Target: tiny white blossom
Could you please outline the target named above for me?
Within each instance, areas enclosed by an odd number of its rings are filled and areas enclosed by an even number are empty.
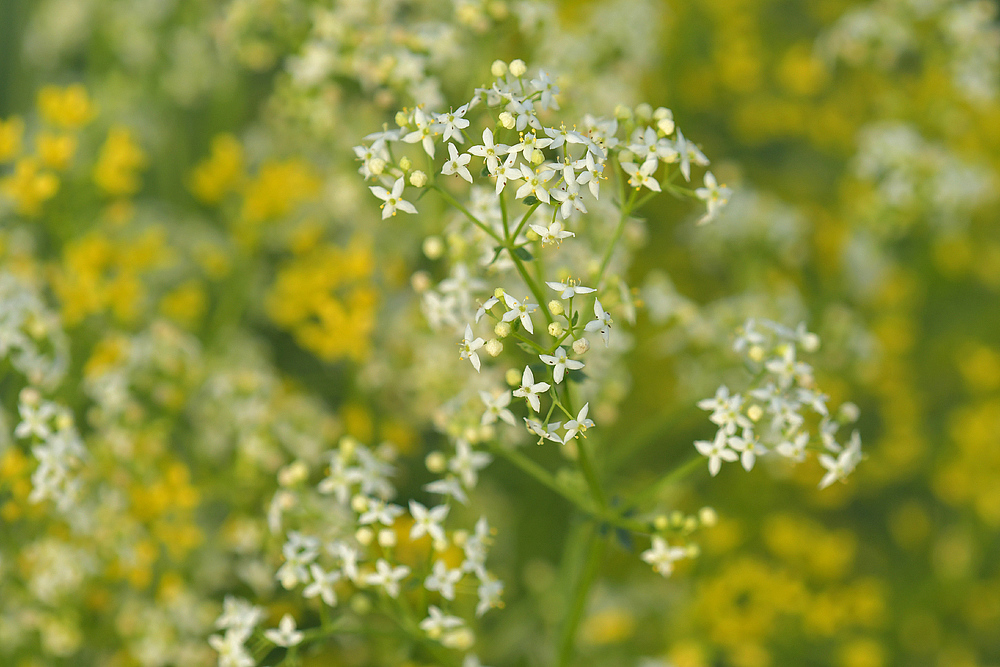
[[[523,199],[530,195],[534,196],[540,201],[549,204],[551,200],[550,195],[545,183],[550,180],[554,173],[551,169],[545,168],[540,168],[537,172],[531,169],[528,165],[522,164],[520,170],[525,183],[521,185],[515,194],[516,199]]]
[[[440,126],[442,126],[443,132],[442,140],[447,141],[455,140],[459,143],[464,143],[461,131],[469,126],[470,122],[464,118],[469,109],[469,103],[461,106],[456,110],[439,114],[435,114],[435,119]]]
[[[302,640],[304,636],[302,632],[297,631],[294,618],[289,614],[285,614],[280,621],[278,629],[269,629],[264,631],[264,637],[279,647],[290,647],[298,645]]]
[[[453,600],[455,596],[455,586],[462,578],[465,575],[461,569],[449,569],[444,561],[438,559],[434,565],[431,573],[426,579],[423,586],[429,591],[436,591],[440,593],[442,597],[448,600]]]
[[[503,316],[502,320],[506,322],[511,322],[516,319],[520,319],[521,324],[529,333],[533,333],[533,325],[529,314],[537,309],[537,304],[530,303],[526,300],[522,303],[505,293],[503,297],[506,304],[509,309]]]
[[[365,584],[373,586],[381,586],[390,597],[395,598],[399,595],[400,589],[400,581],[406,578],[410,572],[410,568],[404,565],[400,565],[396,567],[392,567],[388,561],[380,558],[376,563],[376,572],[370,573],[365,577]]]
[[[471,488],[475,487],[478,481],[478,471],[486,467],[492,460],[492,456],[485,452],[474,451],[465,439],[457,439],[455,444],[456,454],[448,463],[449,470],[459,476],[466,487]]]
[[[513,414],[507,407],[511,401],[511,391],[506,391],[497,395],[493,395],[488,392],[480,391],[480,397],[486,408],[481,419],[481,425],[494,424],[498,418],[513,426],[517,424]]]
[[[647,160],[640,166],[635,163],[631,163],[627,162],[621,165],[622,169],[630,176],[629,184],[636,188],[646,187],[651,190],[657,192],[661,192],[661,188],[657,180],[651,176],[656,170],[658,166],[658,162],[654,160]]]
[[[417,210],[412,204],[402,199],[402,195],[405,185],[403,177],[400,177],[395,181],[391,192],[380,186],[370,186],[371,192],[377,197],[385,202],[381,206],[383,219],[396,215],[397,209],[412,214],[416,214]]]
[[[597,291],[592,288],[574,284],[571,282],[546,282],[546,285],[552,289],[560,292],[560,299],[569,299],[575,295],[591,293]]]
[[[520,388],[513,391],[513,396],[517,397],[524,398],[535,412],[540,412],[540,402],[538,394],[543,393],[549,390],[551,385],[545,382],[535,383],[532,370],[529,366],[526,366],[522,375],[522,382]]]
[[[578,370],[584,367],[584,363],[580,361],[568,359],[564,348],[560,346],[555,351],[553,355],[539,355],[540,360],[544,363],[553,367],[553,376],[556,384],[562,383],[566,370]]]
[[[759,439],[754,433],[752,429],[744,428],[741,436],[733,436],[728,438],[727,443],[730,448],[740,453],[741,463],[745,470],[749,471],[753,468],[757,455],[761,455],[766,454],[768,450],[761,444]]]
[[[470,154],[481,157],[485,160],[487,167],[490,173],[495,173],[499,165],[498,158],[507,154],[510,149],[509,146],[502,144],[494,144],[493,135],[491,130],[488,128],[483,131],[483,145],[472,146],[469,150]]]
[[[503,591],[503,583],[499,580],[488,577],[481,582],[477,590],[479,600],[476,609],[476,614],[479,618],[491,608],[502,606],[501,598]]]
[[[728,199],[732,192],[730,189],[724,186],[719,186],[711,171],[705,173],[704,180],[705,187],[695,189],[695,194],[697,198],[705,202],[707,207],[707,212],[698,222],[699,226],[715,219],[718,215],[721,209],[728,203]]]
[[[722,461],[734,462],[740,457],[736,452],[727,448],[727,435],[724,430],[720,428],[712,442],[698,440],[694,444],[699,453],[709,458],[709,471],[712,476],[716,476],[720,470]]]
[[[403,508],[397,505],[383,501],[377,498],[367,498],[367,510],[359,516],[358,521],[359,525],[366,525],[376,523],[380,523],[388,527],[394,525],[396,518],[404,512]]]
[[[424,113],[419,106],[414,113],[414,123],[417,129],[403,137],[403,141],[407,143],[415,143],[420,142],[425,151],[429,157],[433,158],[435,151],[434,140],[433,135],[442,129],[440,124],[435,122],[431,117]]]
[[[444,630],[460,627],[464,624],[461,618],[444,614],[436,605],[429,605],[428,610],[429,616],[419,623],[419,627],[427,633],[430,638],[435,639],[439,638]]]
[[[409,535],[411,540],[416,540],[428,534],[435,543],[445,541],[445,532],[441,525],[449,511],[448,505],[440,505],[430,509],[418,502],[410,499],[409,504],[411,516],[415,519]]]
[[[650,549],[643,552],[640,557],[644,561],[652,566],[654,571],[658,572],[664,577],[668,577],[673,571],[675,562],[687,556],[687,550],[682,547],[671,547],[664,538],[655,535],[652,539],[652,544]]]
[[[594,422],[587,418],[589,410],[589,403],[586,403],[580,410],[576,418],[572,420],[567,421],[565,425],[566,432],[562,442],[566,443],[575,438],[577,434],[584,434],[590,428],[594,426]]]
[[[337,605],[337,600],[333,585],[341,579],[342,575],[340,571],[334,570],[328,573],[323,570],[318,564],[314,563],[310,567],[310,571],[313,580],[311,584],[304,589],[303,593],[304,597],[309,598],[320,596],[327,605],[331,607]]]
[[[576,233],[564,230],[562,222],[557,221],[553,221],[548,227],[534,224],[529,225],[530,229],[537,234],[544,245],[554,244],[558,245],[566,238],[574,237]]]
[[[585,327],[585,331],[590,332],[600,332],[607,348],[609,344],[610,330],[613,322],[609,313],[604,310],[599,300],[595,298],[594,311],[596,319],[588,323]]]
[[[465,153],[459,154],[454,144],[449,142],[448,147],[450,159],[444,163],[442,170],[442,174],[447,175],[458,175],[470,183],[473,181],[470,171],[466,166],[471,161],[471,156]]]
[[[473,334],[470,325],[467,325],[463,342],[460,345],[460,359],[469,359],[475,369],[479,372],[481,365],[479,357],[476,351],[485,345],[485,341],[480,337],[473,338]]]

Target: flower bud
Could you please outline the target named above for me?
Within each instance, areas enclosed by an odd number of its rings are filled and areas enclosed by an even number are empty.
[[[494,297],[502,300],[505,294],[505,291],[500,287],[499,287],[494,290]]]
[[[522,374],[517,369],[511,368],[506,371],[505,378],[506,381],[509,386],[515,387],[520,386]]]
[[[512,331],[511,323],[507,322],[501,321],[495,325],[494,332],[498,338],[504,338],[510,335]]]
[[[635,107],[635,112],[637,119],[643,122],[648,122],[652,118],[653,110],[651,106],[647,103],[641,103]]]
[[[429,472],[436,474],[439,474],[444,472],[447,466],[447,460],[444,454],[439,451],[435,451],[428,454],[425,460],[425,464]]]
[[[698,520],[692,516],[687,516],[684,522],[684,531],[688,533],[692,532],[697,529],[698,524]]]
[[[367,498],[363,495],[358,494],[352,497],[351,502],[351,506],[353,510],[357,513],[364,513],[366,510],[367,512],[368,504]]]
[[[617,119],[621,121],[629,121],[632,117],[632,111],[628,106],[618,104],[614,110],[614,114]]]
[[[846,423],[851,423],[856,422],[860,415],[860,411],[857,405],[852,402],[848,402],[841,405],[839,409],[840,419]]]
[[[533,242],[539,240],[541,237],[534,230],[529,228],[529,229],[526,233],[526,237],[528,240]]]
[[[463,627],[448,631],[441,639],[441,644],[448,648],[460,651],[466,651],[471,648],[475,641],[475,636],[471,629]]]
[[[509,70],[512,75],[516,77],[521,77],[526,73],[527,69],[526,65],[524,61],[520,59],[516,59],[510,63]]]
[[[686,547],[686,554],[688,558],[697,558],[700,554],[700,547],[696,544],[691,544]]]
[[[498,118],[500,123],[504,128],[509,130],[514,128],[516,124],[514,116],[510,112],[504,111],[500,113]]]
[[[655,516],[653,523],[655,529],[659,531],[663,531],[668,527],[669,523],[668,518],[663,514]]]
[[[531,159],[531,163],[535,165],[539,165],[543,163],[545,159],[544,155],[541,150],[537,149],[532,150]]]
[[[279,470],[278,477],[279,484],[284,487],[291,487],[296,485],[300,482],[308,478],[308,468],[305,463],[300,460],[295,461]]]
[[[804,350],[811,353],[819,349],[820,345],[820,339],[818,335],[814,333],[807,333],[800,339]]]
[[[718,521],[718,516],[715,510],[710,507],[703,507],[699,512],[699,520],[703,527],[712,527],[716,525]]]
[[[29,407],[34,407],[38,406],[41,400],[41,394],[34,388],[27,387],[22,389],[19,395],[19,402]]]
[[[361,593],[356,593],[351,597],[350,604],[351,608],[354,613],[363,616],[370,612],[372,608],[371,600],[365,595]]]
[[[765,351],[761,346],[757,345],[753,345],[748,349],[747,356],[753,361],[758,362],[762,361],[765,355]]]
[[[428,181],[428,176],[422,171],[418,170],[413,172],[409,179],[412,186],[420,188],[424,187]]]
[[[426,271],[416,271],[411,277],[411,285],[416,293],[422,293],[431,287],[431,279],[429,275]]]
[[[376,157],[371,159],[368,164],[369,171],[374,175],[378,175],[382,174],[385,168],[386,164],[384,160]]]
[[[429,236],[423,241],[422,250],[427,258],[433,260],[439,259],[444,254],[445,246],[443,240],[438,236]]]
[[[669,517],[671,525],[675,527],[680,527],[683,525],[685,518],[683,513],[679,510],[675,510],[670,513]]]
[[[564,333],[564,329],[559,322],[553,322],[548,325],[547,331],[550,335],[558,339]]]
[[[502,60],[497,59],[493,62],[491,66],[491,75],[497,78],[500,78],[505,76],[508,70],[507,64]]]
[[[565,311],[562,302],[558,300],[551,300],[547,305],[550,313],[556,316],[562,315]]]
[[[377,536],[378,544],[384,548],[390,548],[395,546],[397,542],[397,536],[395,531],[390,529],[383,529],[379,531]]]
[[[394,120],[396,124],[401,128],[406,128],[409,124],[409,116],[404,111],[400,111],[395,114]]]
[[[756,422],[762,417],[763,413],[763,409],[758,405],[751,405],[747,411],[747,415],[751,421]]]
[[[590,347],[591,347],[588,339],[584,338],[581,338],[574,341],[572,345],[572,350],[578,355],[582,355],[589,351]]]
[[[404,156],[399,160],[399,165],[400,169],[404,172],[408,172],[412,167],[412,162],[408,157]]]
[[[487,353],[492,357],[496,357],[502,352],[503,348],[503,344],[497,339],[491,339],[487,341],[484,347]]]
[[[662,118],[657,121],[657,128],[662,135],[667,136],[673,133],[675,129],[675,123],[672,118]]]
[[[357,530],[355,534],[355,538],[360,545],[365,546],[369,546],[374,538],[374,533],[369,527],[362,527]]]

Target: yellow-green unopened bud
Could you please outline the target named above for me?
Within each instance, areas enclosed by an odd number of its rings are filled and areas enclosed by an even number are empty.
[[[710,507],[703,507],[699,512],[699,520],[704,527],[712,527],[716,525],[718,521],[718,516],[715,510]]]
[[[360,545],[364,546],[368,546],[372,541],[374,537],[374,533],[369,527],[362,527],[356,531],[355,538]]]
[[[545,159],[544,155],[541,150],[537,149],[532,150],[531,162],[536,165],[540,165]]]
[[[505,377],[507,384],[513,387],[519,386],[521,381],[521,373],[517,369],[511,368],[506,372]]]
[[[526,65],[524,61],[520,59],[516,59],[510,63],[509,70],[512,75],[516,77],[521,77],[526,73],[527,69]]]
[[[443,240],[438,236],[429,236],[423,241],[422,250],[427,258],[433,260],[439,259],[444,254],[445,246]]]
[[[503,344],[497,339],[492,339],[487,341],[484,347],[487,353],[492,357],[496,357],[502,352],[503,348]]]
[[[399,166],[402,171],[407,172],[412,168],[412,162],[408,157],[404,156],[399,161]]]
[[[505,292],[502,287],[497,287],[494,292],[494,296],[498,299],[503,299]]]
[[[624,105],[617,105],[614,110],[614,114],[617,119],[622,121],[626,121],[632,119],[632,110],[628,107]]]
[[[384,160],[380,158],[372,158],[369,162],[369,171],[373,174],[378,175],[382,174],[385,168],[386,164]]]
[[[409,118],[407,113],[400,111],[395,114],[395,121],[398,126],[402,128],[407,127],[409,123]]]
[[[668,527],[669,523],[668,518],[664,515],[659,515],[654,518],[653,524],[655,529],[660,531],[664,530]]]
[[[551,313],[556,316],[562,315],[565,311],[562,302],[558,300],[551,300],[548,304],[548,308]]]
[[[294,486],[308,478],[308,468],[304,462],[297,460],[281,469],[278,474],[278,480],[280,485],[286,487],[290,487]]]
[[[416,187],[420,188],[425,186],[428,181],[428,176],[422,171],[418,170],[414,171],[410,177],[410,184]]]
[[[509,130],[514,128],[516,124],[515,117],[509,112],[505,111],[500,113],[498,119],[500,123],[504,128]]]
[[[763,409],[758,405],[752,405],[747,411],[747,415],[751,421],[757,422],[763,415]]]
[[[390,548],[395,546],[397,542],[397,537],[396,532],[390,529],[383,529],[378,532],[377,540],[380,546],[384,548]]]
[[[747,354],[750,359],[756,362],[762,361],[765,355],[765,351],[761,346],[757,345],[752,345],[749,349]]]
[[[548,325],[548,333],[552,336],[558,338],[564,333],[564,329],[559,322],[553,322]]]
[[[498,59],[493,62],[491,66],[491,73],[493,77],[499,78],[505,76],[508,70],[507,64],[503,61]]]
[[[589,351],[590,347],[591,347],[588,339],[584,338],[581,338],[574,341],[572,345],[572,350],[578,355],[582,355]]]
[[[635,111],[637,119],[644,122],[648,121],[652,118],[653,110],[651,106],[647,103],[642,103],[636,106]]]
[[[512,331],[511,323],[502,321],[496,324],[494,331],[498,338],[504,338],[510,335]]]
[[[351,502],[351,506],[353,510],[357,513],[363,513],[367,510],[368,506],[367,499],[365,496],[359,494],[352,497]]]
[[[436,474],[443,473],[447,466],[447,460],[445,455],[442,452],[437,451],[429,453],[425,460],[425,464],[429,472]]]

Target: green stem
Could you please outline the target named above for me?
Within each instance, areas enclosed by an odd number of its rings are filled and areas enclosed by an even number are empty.
[[[546,487],[568,500],[587,514],[595,514],[595,508],[584,498],[559,483],[552,474],[540,465],[518,451],[500,446],[496,444],[489,444],[490,452],[505,459]]]
[[[435,183],[428,186],[440,193],[447,203],[453,206],[465,215],[468,219],[500,244],[505,244],[499,235],[476,217],[470,212],[449,193]]]
[[[570,606],[561,632],[559,653],[557,663],[557,667],[567,667],[571,662],[573,657],[576,635],[585,610],[590,590],[598,575],[606,545],[606,541],[599,536],[596,528],[592,527],[587,546],[587,556],[580,577],[577,581]]]
[[[634,505],[640,504],[645,501],[656,496],[659,492],[679,481],[701,467],[705,464],[705,457],[699,454],[689,459],[636,495],[632,500]]]
[[[587,440],[584,438],[577,441],[578,457],[578,462],[586,480],[589,488],[599,506],[603,509],[607,507],[607,501],[588,451]]]
[[[539,201],[534,204],[526,211],[514,232],[508,239],[512,243],[517,238],[532,213],[540,206],[541,202]]]

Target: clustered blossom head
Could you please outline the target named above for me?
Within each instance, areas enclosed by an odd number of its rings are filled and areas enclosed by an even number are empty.
[[[477,471],[489,463],[489,455],[472,451],[465,442],[457,442],[455,455],[440,466],[447,476],[426,486],[429,493],[444,495],[445,503],[429,506],[411,498],[405,506],[392,501],[397,492],[393,484],[395,450],[388,443],[372,449],[347,436],[326,457],[329,463],[324,477],[314,486],[308,485],[309,468],[299,460],[279,471],[279,489],[272,501],[268,520],[273,531],[283,533],[282,562],[274,577],[286,591],[300,588],[303,599],[317,598],[324,605],[332,608],[357,595],[396,598],[419,586],[429,594],[426,618],[419,625],[429,638],[451,649],[467,651],[476,640],[469,620],[447,612],[460,612],[456,600],[475,590],[475,616],[483,616],[490,608],[501,606],[502,583],[485,567],[493,532],[485,518],[480,518],[471,531],[446,529],[452,499],[467,503],[466,490],[476,486]],[[265,630],[263,636],[274,646],[291,647],[303,641],[304,634],[297,629],[294,617],[286,614],[277,628]],[[242,656],[248,634],[230,631],[212,639],[220,653]],[[454,566],[451,553],[463,553],[462,561]]]
[[[848,476],[862,459],[860,436],[855,430],[844,444],[835,439],[842,425],[857,420],[857,407],[850,403],[843,404],[834,416],[827,406],[828,397],[816,387],[811,366],[798,358],[799,349],[813,353],[821,342],[816,334],[808,332],[803,324],[794,330],[773,322],[748,320],[737,335],[734,348],[755,372],[754,381],[742,392],[733,392],[725,385],[720,386],[714,397],[698,401],[698,407],[712,412],[709,418],[718,428],[713,441],[695,441],[695,448],[708,459],[711,475],[717,475],[723,462],[739,462],[749,472],[759,456],[775,455],[799,463],[811,452],[816,454],[826,473],[819,485],[821,489]]]

